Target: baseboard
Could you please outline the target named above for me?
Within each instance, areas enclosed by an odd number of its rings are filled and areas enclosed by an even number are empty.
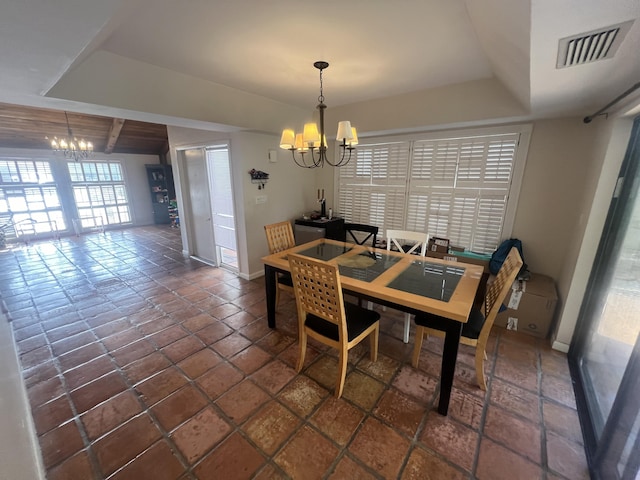
[[[552,345],[552,349],[563,352],[564,353],[568,353],[569,351],[570,346],[564,343],[556,341],[554,341]]]
[[[260,270],[260,271],[252,273],[247,276],[244,273],[244,276],[242,278],[249,280],[253,280],[261,277],[264,276],[264,270]]]

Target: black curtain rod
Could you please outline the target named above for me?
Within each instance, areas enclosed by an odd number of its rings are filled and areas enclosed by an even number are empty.
[[[593,119],[595,117],[601,114],[613,105],[620,101],[622,99],[627,96],[640,87],[640,81],[630,88],[616,98],[611,102],[601,109],[590,116],[584,117],[583,122],[586,123],[590,123]]]

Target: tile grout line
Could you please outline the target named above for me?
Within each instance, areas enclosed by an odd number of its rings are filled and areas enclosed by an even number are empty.
[[[489,377],[486,382],[487,384],[487,388],[485,395],[484,403],[478,429],[479,434],[473,461],[472,474],[472,478],[476,478],[482,443],[484,438],[484,429],[489,406],[491,405],[491,397],[493,386],[493,381],[495,377],[495,371],[497,363],[499,350],[503,335],[499,334],[495,336],[494,349],[491,356],[493,361],[490,371],[490,376],[484,374]]]

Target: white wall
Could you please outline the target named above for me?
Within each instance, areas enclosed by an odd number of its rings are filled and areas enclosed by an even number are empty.
[[[595,188],[610,134],[610,123],[603,121],[585,125],[579,117],[537,121],[534,125],[514,227],[513,236],[523,240],[524,255],[531,271],[548,275],[555,280],[559,297],[554,328],[566,332],[558,342],[569,344],[576,319],[564,314],[569,292],[576,281],[581,282],[582,278],[573,278],[581,242],[585,236],[585,230]],[[552,330],[551,342],[555,341],[555,334]]]
[[[124,57],[102,50],[94,52],[76,68],[70,71],[47,93],[49,97],[72,100],[83,103],[98,105],[108,111],[113,108],[131,112],[123,117],[158,123],[164,123],[192,127],[186,124],[196,121],[210,122],[217,125],[216,131],[232,131],[235,127],[275,133],[280,131],[286,126],[293,128],[300,125],[312,115],[315,105],[311,96],[308,110],[299,108],[232,88]],[[140,111],[148,115],[139,115]]]
[[[435,127],[442,128],[448,125],[464,126],[466,124],[488,123],[492,121],[504,122],[510,118],[522,118],[529,113],[500,82],[494,79],[488,79],[447,86],[332,108],[327,108],[328,137],[335,134],[333,125],[342,120],[349,120],[364,135],[379,132],[399,132],[411,130],[424,130]]]
[[[594,155],[595,136],[592,134],[599,129],[597,125],[586,125],[578,118],[546,120],[535,122],[531,138],[525,171],[514,225],[513,236],[522,240],[525,258],[530,270],[550,276],[558,282],[566,261],[572,255],[569,251],[571,240],[576,232],[583,232],[586,219],[581,217],[585,193],[587,173],[597,159]]]
[[[120,158],[124,169],[124,172],[128,187],[128,192],[132,215],[133,224],[138,226],[152,224],[154,223],[153,210],[146,171],[145,164],[158,164],[159,160],[157,156],[143,155],[130,155],[114,154],[108,157],[103,158],[115,159]]]
[[[245,191],[244,200],[245,222],[249,263],[248,270],[251,276],[262,273],[264,268],[260,259],[268,253],[264,225],[286,220],[291,220],[301,217],[302,213],[314,208],[312,200],[315,196],[315,172],[295,166],[290,158],[291,152],[278,148],[279,136],[274,136],[246,133],[239,133],[233,158],[243,163],[242,177]],[[269,181],[263,190],[258,190],[258,186],[252,183],[248,171],[253,168],[269,173]],[[268,149],[276,150],[278,160],[275,164],[268,161]],[[267,196],[267,202],[263,204],[256,204],[257,196]]]
[[[12,326],[0,308],[0,409],[1,413],[0,418],[0,479],[7,480],[34,480],[45,479],[44,469],[36,432],[24,382],[22,376]]]
[[[168,131],[172,157],[178,159],[177,150],[223,143],[229,143],[235,201],[240,275],[244,278],[254,278],[262,274],[264,267],[260,259],[268,253],[264,229],[264,225],[285,220],[292,220],[301,216],[303,212],[314,208],[316,178],[315,172],[293,166],[289,152],[278,148],[279,136],[247,132],[225,133],[168,126]],[[184,204],[181,199],[188,197],[186,191],[189,187],[184,180],[180,161],[174,161],[173,166],[179,203]],[[266,171],[270,176],[264,190],[258,190],[258,185],[251,183],[248,172],[252,169]],[[183,242],[188,254],[193,253],[187,238],[188,222],[182,222]],[[276,150],[277,162],[271,163],[268,157],[269,150]],[[266,202],[258,204],[255,199],[259,196],[266,196]]]
[[[554,348],[567,351],[574,333],[580,309],[604,225],[619,172],[628,144],[633,123],[631,118],[611,119],[598,118],[593,122],[599,124],[600,129],[594,129],[594,159],[587,173],[584,195],[581,205],[580,217],[585,219],[584,228],[577,231],[569,245],[569,250],[574,261],[566,261],[561,276],[561,283],[565,288],[564,303],[558,313],[559,323],[552,337]]]

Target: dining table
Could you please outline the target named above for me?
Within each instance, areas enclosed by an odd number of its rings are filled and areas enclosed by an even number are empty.
[[[268,327],[276,328],[276,294],[278,273],[290,272],[288,254],[294,253],[330,263],[338,266],[343,292],[375,303],[412,314],[425,312],[442,317],[445,328],[445,336],[441,366],[440,395],[437,411],[442,415],[447,415],[453,383],[459,343],[463,324],[467,322],[483,273],[483,266],[442,259],[421,256],[322,238],[261,258],[265,269],[265,281]]]

